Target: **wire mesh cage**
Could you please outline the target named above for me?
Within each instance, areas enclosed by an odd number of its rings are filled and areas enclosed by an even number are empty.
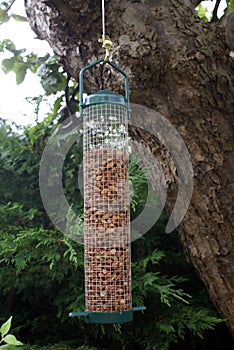
[[[84,111],[84,129],[83,133],[84,157],[84,206],[85,277],[86,310],[102,312],[125,311],[132,308],[131,301],[130,236],[129,201],[128,166],[128,111],[125,105],[106,103],[87,107]]]
[[[130,210],[130,201],[128,171],[128,124],[129,114],[128,81],[125,73],[112,63],[108,62],[125,76],[125,97],[106,90],[88,96],[83,103],[83,72],[101,61],[100,60],[82,69],[80,83],[81,109],[83,120],[83,154],[84,164],[83,168],[84,180],[84,211],[85,289],[86,311],[82,313],[71,313],[70,316],[86,316],[86,321],[92,323],[117,323],[130,321],[133,317],[133,311],[144,309],[144,307],[132,308],[131,281]]]

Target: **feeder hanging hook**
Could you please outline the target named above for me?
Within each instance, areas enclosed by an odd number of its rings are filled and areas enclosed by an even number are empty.
[[[100,42],[102,42],[102,47],[106,49],[106,52],[105,57],[103,63],[104,64],[109,60],[110,54],[111,49],[112,51],[113,46],[114,46],[112,41],[111,40],[107,34],[104,39],[104,37],[98,40]]]
[[[113,43],[108,35],[105,34],[105,0],[102,0],[102,25],[103,33],[102,38],[98,40],[98,41],[102,43],[102,47],[105,48],[106,52],[106,54],[103,63],[104,65],[109,59],[110,55],[110,51],[111,51],[113,47]]]

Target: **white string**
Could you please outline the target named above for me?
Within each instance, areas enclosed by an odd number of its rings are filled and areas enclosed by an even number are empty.
[[[102,19],[103,33],[103,38],[101,39],[105,40],[105,0],[102,0]]]

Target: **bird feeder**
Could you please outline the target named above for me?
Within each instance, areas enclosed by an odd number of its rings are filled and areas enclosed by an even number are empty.
[[[83,73],[104,60],[100,59],[81,70],[80,75],[80,109],[83,120],[83,164],[84,186],[84,228],[85,288],[86,310],[82,312],[72,312],[69,316],[85,316],[87,323],[121,323],[131,321],[133,317],[133,311],[146,309],[143,307],[132,308],[131,279],[130,201],[128,173],[128,122],[130,111],[129,106],[128,75],[110,61],[106,62],[125,77],[125,97],[107,90],[100,91],[86,97],[83,101]]]

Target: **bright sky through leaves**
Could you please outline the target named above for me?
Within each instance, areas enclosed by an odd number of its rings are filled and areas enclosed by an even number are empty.
[[[0,68],[0,83],[1,81],[0,90],[1,95],[0,102],[0,116],[1,118],[13,121],[20,125],[25,125],[35,123],[35,118],[33,112],[34,108],[29,102],[25,101],[25,97],[32,97],[45,93],[41,86],[39,77],[35,74],[28,72],[24,82],[17,87],[15,73],[11,72],[5,75]],[[11,39],[15,44],[17,49],[26,48],[28,52],[34,52],[40,55],[44,55],[48,52],[52,52],[47,42],[35,39],[36,35],[32,31],[28,23],[20,22],[10,19],[9,22],[0,26],[0,41],[4,39]],[[24,0],[17,0],[12,7],[11,12],[20,15],[25,16],[24,5]],[[0,60],[10,57],[10,53],[5,54],[0,56]],[[48,107],[44,106],[44,110],[48,113]],[[43,118],[43,108],[41,112]]]

